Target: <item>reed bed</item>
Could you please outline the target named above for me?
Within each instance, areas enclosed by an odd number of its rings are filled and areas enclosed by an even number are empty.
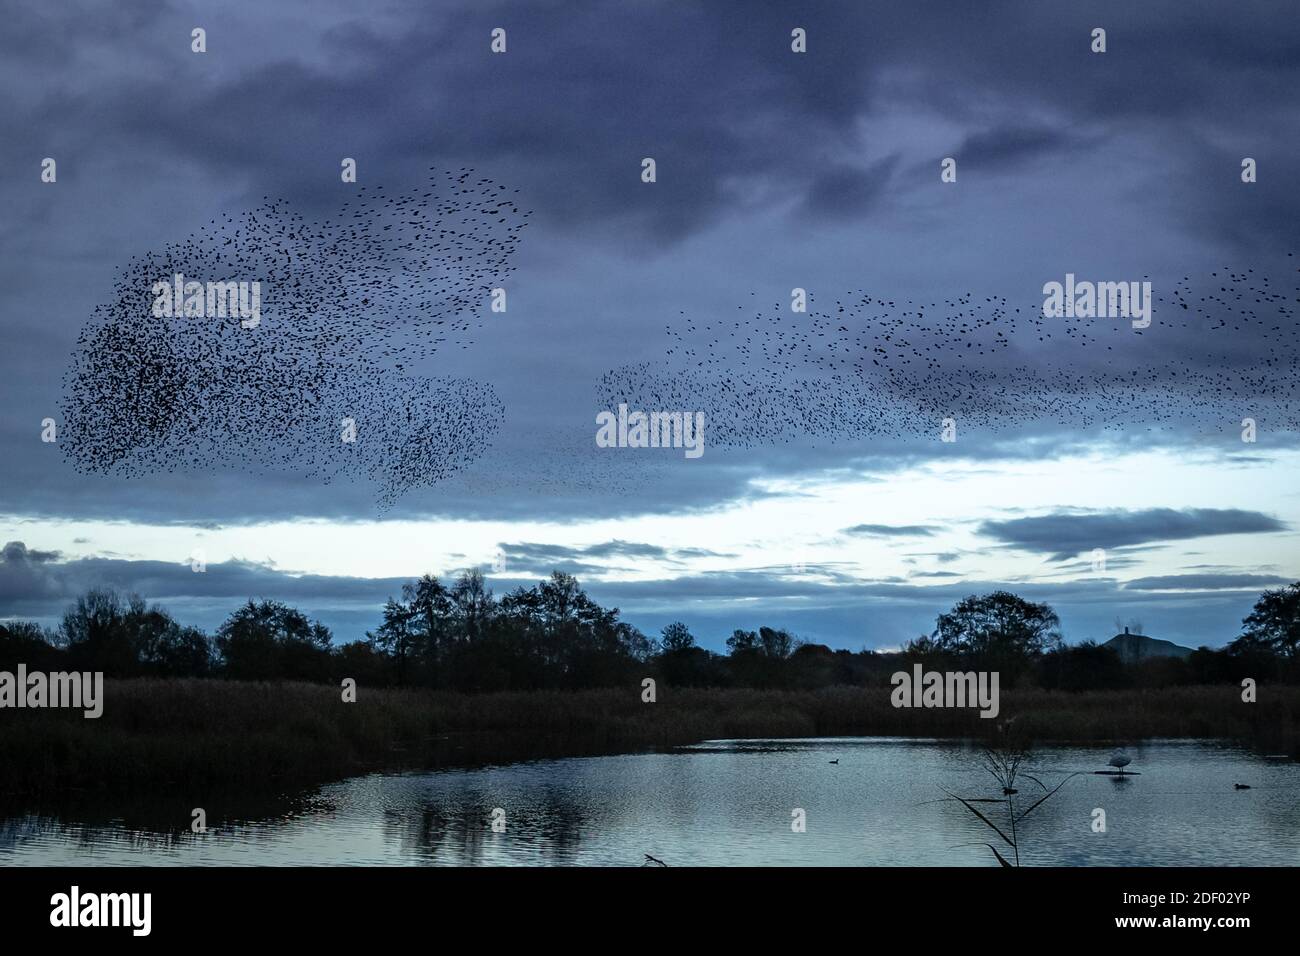
[[[1261,688],[1260,703],[1244,703],[1233,685],[1068,693],[1028,689],[1003,691],[997,721],[980,719],[975,710],[893,708],[887,687],[835,687],[809,691],[659,688],[657,703],[643,703],[640,688],[471,694],[412,689],[359,689],[357,703],[343,703],[339,689],[328,685],[189,679],[107,680],[103,717],[85,720],[79,711],[0,710],[0,796],[34,797],[93,791],[138,792],[160,788],[236,787],[271,791],[306,786],[374,770],[480,765],[538,758],[657,750],[712,739],[860,735],[985,738],[992,724],[1014,716],[1021,732],[1039,741],[1111,742],[1156,737],[1221,738],[1251,743],[1263,752],[1296,755],[1300,740],[1300,687]]]

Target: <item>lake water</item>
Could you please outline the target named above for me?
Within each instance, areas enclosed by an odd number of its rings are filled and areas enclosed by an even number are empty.
[[[362,776],[320,788],[283,804],[272,816],[225,819],[220,805],[207,806],[209,833],[189,833],[190,809],[204,801],[186,798],[164,811],[171,833],[131,817],[26,814],[0,822],[0,865],[640,865],[648,853],[671,865],[997,866],[984,841],[1006,845],[962,805],[945,799],[944,789],[965,797],[997,798],[1001,790],[981,767],[979,750],[964,742],[879,738],[715,741],[666,753],[563,759],[466,770]],[[1025,865],[1300,865],[1300,764],[1263,758],[1236,747],[1200,741],[1151,741],[1128,748],[1138,775],[1122,778],[1092,775],[1105,767],[1111,749],[1075,746],[1041,747],[1029,770],[1051,788],[1069,771],[1084,770],[1019,825],[1020,859]],[[1024,809],[1043,791],[1022,778],[1017,804]],[[1001,826],[1006,807],[981,802],[980,810]],[[792,810],[806,812],[806,832],[792,832]],[[492,832],[493,808],[505,810],[505,832]],[[1105,810],[1106,832],[1093,832],[1094,809]]]

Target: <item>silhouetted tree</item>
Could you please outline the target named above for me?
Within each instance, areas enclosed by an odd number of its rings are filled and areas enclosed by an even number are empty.
[[[59,634],[67,649],[69,665],[81,669],[100,671],[119,677],[143,675],[172,676],[206,676],[213,670],[212,644],[200,629],[181,625],[158,605],[150,606],[139,596],[133,595],[124,599],[111,589],[93,589],[76,600],[63,616]]]
[[[660,643],[664,653],[679,653],[695,647],[697,642],[685,624],[680,622],[674,622],[664,627],[661,632]]]
[[[770,659],[783,661],[789,657],[794,649],[794,639],[789,633],[782,629],[775,629],[767,627],[760,627],[759,634],[759,644],[764,655]]]
[[[1252,611],[1243,621],[1243,633],[1233,644],[1234,649],[1240,653],[1256,652],[1261,649],[1267,649],[1282,657],[1295,658],[1300,647],[1300,581],[1282,588],[1264,591],[1257,600]]]
[[[330,632],[323,624],[309,620],[302,612],[276,601],[266,600],[258,603],[251,600],[223,622],[216,636],[216,646],[221,658],[226,676],[241,679],[261,679],[284,678],[307,680],[323,680],[329,673]]]
[[[741,654],[749,652],[758,652],[760,647],[758,633],[754,631],[748,631],[736,628],[731,636],[726,639],[726,646],[732,655]]]
[[[384,607],[382,624],[373,632],[367,632],[367,640],[376,651],[387,655],[392,659],[397,682],[402,685],[408,681],[410,668],[410,659],[415,651],[417,643],[417,630],[412,626],[417,617],[417,611],[408,604],[394,600],[390,597]]]
[[[783,668],[789,675],[789,686],[808,689],[827,686],[836,683],[837,671],[837,662],[836,655],[828,645],[806,643],[797,646],[789,657],[788,666]]]
[[[71,664],[78,669],[103,672],[119,676],[133,676],[140,672],[140,649],[133,636],[127,622],[128,606],[118,593],[112,589],[96,588],[79,597],[64,614],[60,628],[61,637],[66,644]]]
[[[386,601],[380,625],[362,642],[333,647],[327,627],[279,601],[250,601],[230,615],[212,640],[197,628],[180,625],[164,609],[101,587],[81,596],[68,608],[56,632],[19,621],[0,626],[0,668],[101,669],[108,677],[214,675],[242,679],[356,680],[470,690],[635,686],[643,676],[660,676],[668,685],[814,688],[836,684],[885,686],[894,671],[918,661],[932,669],[977,665],[1004,672],[1004,686],[1031,669],[1043,687],[1065,690],[1234,682],[1246,677],[1300,680],[1300,653],[1296,630],[1300,583],[1261,594],[1241,633],[1226,649],[1199,648],[1185,660],[1165,657],[1125,666],[1113,651],[1090,642],[1067,648],[1061,642],[1057,617],[1048,605],[1031,603],[1005,591],[966,599],[938,618],[935,632],[906,643],[902,652],[834,651],[822,644],[804,644],[780,628],[736,629],[726,640],[727,658],[702,649],[685,623],[669,623],[656,642],[588,596],[573,576],[557,572],[530,588],[519,587],[497,600],[478,572],[470,571],[448,588],[430,574],[402,586],[401,598]]]
[[[452,597],[435,576],[425,574],[413,584],[403,585],[403,595],[409,609],[415,637],[414,649],[431,683],[437,683],[438,672],[445,650],[454,638],[454,606]]]
[[[150,641],[143,654],[144,662],[149,673],[168,677],[207,677],[213,672],[215,665],[214,649],[209,638],[198,628],[181,625],[168,617],[163,625],[152,627]]]
[[[960,602],[950,612],[939,615],[933,636],[937,650],[957,653],[963,657],[984,662],[1010,676],[1044,653],[1061,646],[1058,615],[1047,605],[1029,602],[1007,591],[997,591],[983,596],[970,596]]]
[[[1202,646],[1194,651],[1187,659],[1191,682],[1195,684],[1210,684],[1230,682],[1236,682],[1233,671],[1231,656],[1225,648],[1217,650]]]
[[[358,685],[371,686],[381,686],[390,682],[390,666],[392,662],[390,657],[376,648],[372,641],[353,641],[335,648],[332,658],[332,668],[331,683],[338,683],[344,678],[351,678],[357,681]]]
[[[488,589],[483,575],[477,568],[463,573],[452,588],[450,598],[460,625],[460,636],[465,640],[473,641],[480,637],[483,630],[489,622],[495,609],[492,592]]]
[[[715,655],[697,646],[695,638],[683,622],[673,622],[662,629],[659,643],[662,649],[659,662],[664,678],[668,684],[678,686],[702,686],[724,683],[726,674],[715,666]]]
[[[1122,659],[1115,649],[1098,645],[1095,641],[1086,641],[1081,644],[1069,647],[1058,647],[1044,655],[1039,662],[1037,670],[1040,682],[1044,688],[1072,691],[1088,689],[1114,689],[1126,686],[1130,679]]]
[[[57,645],[58,637],[57,632],[49,631],[34,622],[15,621],[0,625],[0,670],[14,671],[19,663],[26,664],[30,669],[45,671],[58,669],[64,655],[62,648]]]

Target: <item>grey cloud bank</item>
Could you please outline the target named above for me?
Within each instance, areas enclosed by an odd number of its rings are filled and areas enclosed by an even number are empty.
[[[986,521],[979,527],[982,533],[1013,547],[1048,554],[1053,561],[1063,561],[1096,548],[1106,549],[1219,535],[1274,533],[1288,530],[1286,523],[1266,514],[1239,509],[1202,508],[1177,510],[1166,507],[1132,511],[1117,510],[1095,513],[1062,513],[997,521]]]
[[[797,575],[786,567],[669,575],[644,581],[614,581],[588,577],[582,583],[597,601],[621,608],[624,617],[650,634],[678,619],[696,628],[702,645],[719,651],[733,628],[766,625],[786,628],[804,639],[850,649],[894,647],[933,628],[935,617],[969,594],[1009,587],[1031,600],[1051,602],[1061,613],[1067,640],[1110,637],[1115,617],[1140,616],[1157,635],[1193,645],[1219,646],[1236,636],[1241,620],[1262,588],[1288,582],[1275,575],[1194,575],[1141,579],[1125,584],[1109,578],[1051,584],[981,580],[934,583],[864,581],[832,568],[812,567]],[[269,597],[290,602],[335,630],[335,641],[357,640],[378,625],[384,600],[400,593],[402,584],[413,578],[374,578],[294,574],[245,561],[210,564],[203,573],[193,573],[188,564],[99,558],[60,561],[48,552],[33,552],[19,542],[9,542],[0,554],[0,619],[36,619],[52,627],[73,597],[89,588],[108,586],[164,604],[183,622],[214,630],[234,608],[251,598]],[[503,546],[508,565],[502,574],[483,569],[496,592],[533,584],[553,568],[592,576],[610,567],[574,558],[656,556],[672,561],[683,553],[654,546],[615,541],[578,549],[527,545]],[[515,564],[536,561],[528,571]]]

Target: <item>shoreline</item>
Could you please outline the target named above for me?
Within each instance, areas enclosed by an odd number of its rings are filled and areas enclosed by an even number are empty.
[[[1258,703],[1243,703],[1235,685],[1072,692],[1014,689],[1002,691],[1002,717],[982,720],[974,710],[893,708],[887,686],[786,690],[660,688],[656,703],[642,702],[640,685],[599,690],[494,692],[480,695],[419,689],[359,688],[356,703],[343,703],[338,687],[322,684],[143,679],[105,681],[104,715],[92,721],[68,710],[25,710],[0,713],[0,757],[7,765],[0,793],[4,805],[64,799],[79,793],[128,798],[160,789],[193,794],[224,790],[266,794],[301,790],[364,773],[450,769],[542,759],[658,751],[709,741],[852,736],[981,740],[1008,717],[1032,740],[1055,743],[1107,743],[1159,738],[1233,741],[1254,747],[1262,755],[1300,755],[1300,687],[1268,687]]]

